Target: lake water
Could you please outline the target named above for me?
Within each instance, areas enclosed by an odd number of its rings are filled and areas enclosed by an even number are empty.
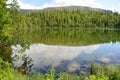
[[[37,44],[33,44],[30,46],[30,50],[26,50],[26,52],[25,53],[29,55],[30,59],[31,57],[33,61],[33,69],[36,69],[36,71],[46,72],[49,67],[53,66],[60,71],[77,71],[86,68],[87,70],[88,64],[95,62],[103,64],[120,64],[120,42],[113,42],[115,43],[110,42],[110,43],[97,44],[85,46],[64,46],[48,45],[39,43]],[[18,44],[15,48],[15,46],[12,46],[13,50],[13,54],[18,53],[16,52],[20,47]],[[19,61],[14,64],[19,65],[23,62]]]

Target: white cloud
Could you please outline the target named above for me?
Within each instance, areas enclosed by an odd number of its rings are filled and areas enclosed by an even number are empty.
[[[45,3],[41,6],[36,6],[30,3],[25,3],[21,0],[18,0],[19,5],[21,9],[40,9],[48,7],[52,7],[65,6],[87,6],[100,8],[100,4],[98,3],[94,0],[52,0],[51,2],[47,3]],[[8,0],[8,2],[11,2],[11,0]]]
[[[40,6],[36,6],[32,4],[27,3],[23,3],[23,2],[19,0],[18,2],[21,9],[40,9],[41,7]]]
[[[19,5],[21,9],[41,9],[41,6],[36,6],[32,4],[28,3],[25,3],[21,0],[16,0],[18,1],[18,5]],[[8,0],[7,3],[8,4],[12,3],[12,0]]]
[[[94,0],[54,0],[50,3],[46,3],[42,6],[43,8],[48,7],[52,7],[65,6],[88,6],[93,7],[100,8],[100,4],[98,3]]]
[[[48,7],[53,7],[66,6],[87,6],[95,8],[101,8],[110,10],[115,11],[116,11],[120,12],[119,8],[120,6],[119,4],[116,4],[116,7],[112,7],[115,5],[113,5],[110,7],[109,8],[105,7],[103,7],[105,6],[99,3],[95,0],[51,0],[51,2],[42,3],[44,4],[39,6],[34,5],[31,3],[25,3],[21,0],[18,0],[19,5],[21,9],[42,9]],[[13,0],[8,0],[8,4],[9,3]]]
[[[105,8],[108,10],[113,10],[111,11],[116,12],[120,13],[120,6],[115,7],[117,8]]]

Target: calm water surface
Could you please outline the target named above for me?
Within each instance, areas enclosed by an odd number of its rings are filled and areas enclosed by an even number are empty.
[[[71,71],[80,70],[82,66],[83,67],[88,67],[85,65],[87,65],[93,62],[109,64],[120,64],[120,42],[116,42],[114,43],[110,42],[110,43],[97,44],[93,45],[83,46],[64,46],[48,45],[39,43],[37,44],[33,44],[30,46],[30,50],[26,50],[26,52],[25,53],[29,55],[33,60],[33,68],[37,70],[37,71],[41,71],[46,68],[46,69],[52,66],[56,67],[56,69],[63,70],[63,71],[66,70]],[[20,46],[18,44],[15,48],[15,46],[12,46],[13,50],[13,54],[17,53],[16,51],[18,50]],[[19,61],[14,64],[20,65],[23,62]]]

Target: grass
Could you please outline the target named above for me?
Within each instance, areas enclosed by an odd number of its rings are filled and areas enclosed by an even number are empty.
[[[51,71],[45,74],[37,73],[35,72],[31,75],[29,75],[23,74],[14,69],[10,63],[6,62],[4,62],[0,57],[0,80],[80,80],[80,78],[75,76],[71,76],[70,74],[65,73],[61,73],[58,75],[56,75],[55,71],[52,67],[50,70]]]
[[[21,74],[22,73],[17,72],[19,71],[13,70],[15,69],[11,67],[13,66],[9,63],[8,62],[4,62],[0,57],[0,80],[26,80],[26,76]]]
[[[93,64],[91,68],[92,68],[92,72],[89,76],[83,75],[77,75],[65,72],[60,73],[56,73],[54,68],[51,68],[49,72],[45,74],[35,72],[32,74],[28,74],[30,75],[23,74],[14,69],[10,63],[3,61],[0,57],[0,80],[120,80],[120,66],[108,65]],[[87,76],[85,77],[82,76]]]

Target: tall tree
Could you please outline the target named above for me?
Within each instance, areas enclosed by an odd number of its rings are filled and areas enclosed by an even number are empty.
[[[7,7],[6,1],[8,0],[0,0],[0,56],[1,58],[2,56],[3,60],[12,61],[10,59],[10,55],[12,55],[8,52],[11,52],[10,45],[11,38],[10,31],[11,22],[10,17],[10,13],[8,8]]]

